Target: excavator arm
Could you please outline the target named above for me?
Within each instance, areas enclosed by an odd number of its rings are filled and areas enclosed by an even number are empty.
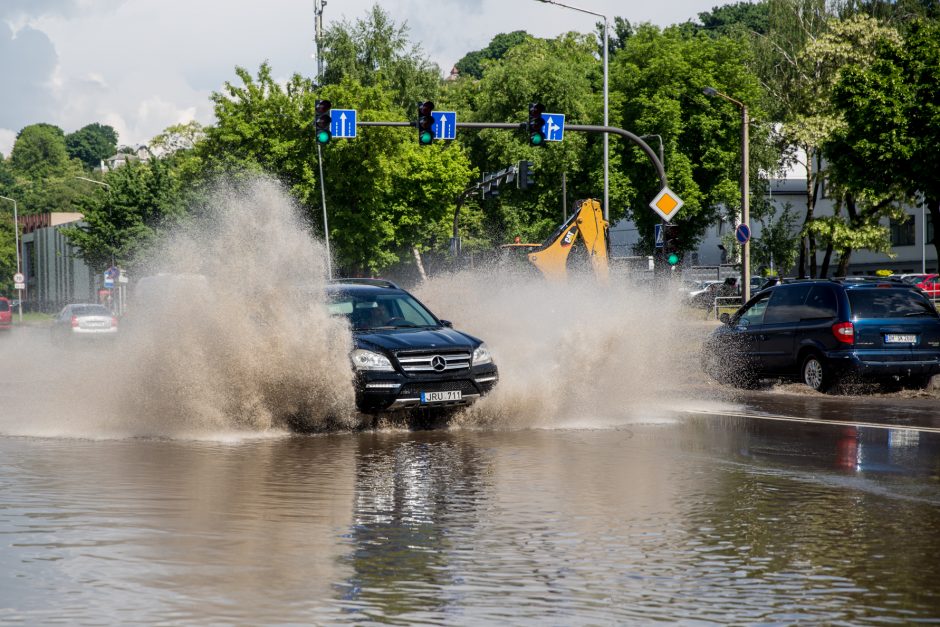
[[[596,277],[606,283],[609,274],[608,253],[609,242],[608,235],[608,222],[604,220],[600,203],[593,199],[578,201],[571,217],[563,224],[536,250],[529,254],[529,259],[547,278],[555,280],[565,280],[567,276],[567,260],[570,252],[578,237],[582,238]]]

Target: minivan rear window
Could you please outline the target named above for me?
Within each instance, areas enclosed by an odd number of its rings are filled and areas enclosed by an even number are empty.
[[[866,289],[846,290],[848,294],[852,316],[856,318],[893,318],[923,315],[937,316],[936,312],[928,299],[922,294],[909,289],[874,288]]]

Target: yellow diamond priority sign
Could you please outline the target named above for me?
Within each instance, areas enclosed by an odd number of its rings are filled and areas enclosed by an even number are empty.
[[[680,197],[667,187],[663,187],[661,191],[656,196],[648,205],[668,222],[677,214],[680,208],[684,205],[684,201]]]

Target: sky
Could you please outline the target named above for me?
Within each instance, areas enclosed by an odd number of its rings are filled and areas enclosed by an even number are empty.
[[[236,78],[234,68],[241,65],[253,73],[264,60],[270,61],[275,76],[285,78],[296,72],[309,76],[315,75],[314,0],[8,0],[0,0],[0,153],[8,157],[18,131],[26,125],[41,122],[55,124],[68,133],[94,122],[111,125],[118,132],[120,145],[142,145],[170,125],[195,120],[206,125],[214,122],[210,94]],[[591,32],[599,18],[532,0],[384,0],[377,2],[399,23],[407,22],[412,41],[420,44],[426,55],[446,73],[466,52],[484,48],[495,34],[522,29],[538,37],[553,37],[570,30]],[[629,0],[565,0],[567,4],[607,16],[611,22],[616,15],[635,23],[650,22],[662,26],[687,21],[723,2],[716,0],[673,0],[656,2]],[[375,0],[328,0],[323,12],[325,26],[364,17]]]

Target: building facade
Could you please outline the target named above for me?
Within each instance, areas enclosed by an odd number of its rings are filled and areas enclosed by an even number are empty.
[[[62,233],[62,228],[79,224],[83,216],[79,213],[47,213],[35,215],[21,216],[23,272],[26,278],[25,304],[33,311],[55,312],[67,303],[76,302],[96,302],[95,274],[84,262]]]

